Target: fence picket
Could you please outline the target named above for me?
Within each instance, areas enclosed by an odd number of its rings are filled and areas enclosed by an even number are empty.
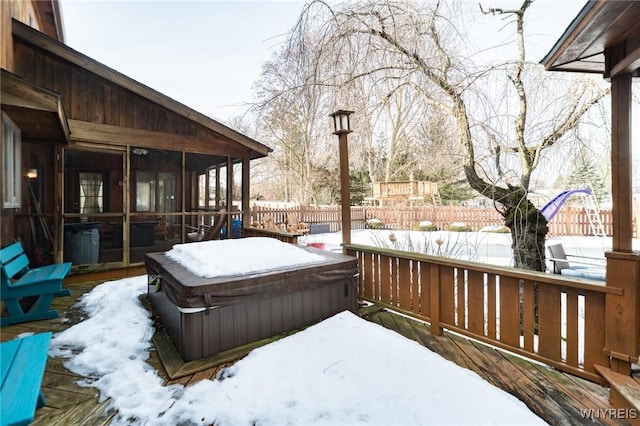
[[[412,229],[421,221],[429,220],[441,229],[454,222],[462,222],[467,224],[474,232],[488,226],[497,226],[505,224],[503,218],[494,208],[479,208],[448,205],[450,206],[395,206],[391,207],[367,206],[355,206],[351,207],[352,230],[365,229],[367,220],[374,218],[381,220],[387,229],[405,230]],[[254,204],[251,209],[251,223],[257,222],[262,223],[265,215],[270,214],[276,223],[285,223],[288,214],[292,213],[298,215],[299,221],[311,224],[328,224],[331,232],[337,232],[341,230],[341,206],[326,206],[320,207],[308,206],[286,207],[273,207]],[[548,236],[586,236],[591,235],[591,229],[588,218],[582,206],[564,206],[552,221],[548,223]],[[612,217],[610,209],[601,209],[600,214],[604,229],[608,236],[612,235]]]

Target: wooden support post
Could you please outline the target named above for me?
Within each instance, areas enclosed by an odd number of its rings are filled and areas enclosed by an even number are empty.
[[[630,74],[624,74],[611,78],[612,118],[612,139],[611,148],[612,192],[613,236],[612,247],[614,251],[628,251],[632,250],[633,229],[632,224],[633,217],[632,192],[632,174],[631,115],[632,111],[631,102],[632,78]]]
[[[339,147],[340,169],[341,204],[342,214],[342,244],[347,245],[351,243],[351,223],[350,188],[349,167],[348,146],[347,133],[341,133],[339,136]],[[343,253],[346,253],[346,248],[343,248]]]
[[[623,288],[623,295],[619,296],[610,294],[606,295],[605,342],[604,352],[610,357],[610,368],[614,371],[628,376],[631,372],[631,363],[637,361],[640,350],[640,253],[632,252],[633,227],[632,166],[632,146],[631,142],[632,114],[631,98],[632,90],[632,74],[621,74],[611,78],[612,120],[611,162],[612,166],[613,235],[612,242],[613,251],[606,253],[607,261],[606,285]],[[608,50],[607,56],[611,62],[624,53],[623,47]]]
[[[249,209],[250,191],[250,160],[248,157],[244,157],[242,161],[242,220],[243,226],[250,226],[250,218],[251,218]]]
[[[53,172],[54,174],[54,223],[58,226],[55,226],[54,233],[53,258],[56,263],[63,263],[63,239],[64,219],[63,215],[64,197],[65,195],[62,190],[64,181],[63,166],[63,159],[64,151],[61,145],[55,145],[54,150]]]
[[[606,294],[605,343],[604,351],[611,359],[610,369],[621,374],[630,375],[631,363],[637,362],[640,351],[640,253],[622,252],[611,251],[607,253],[607,273],[606,278],[608,286],[623,288],[623,295]]]

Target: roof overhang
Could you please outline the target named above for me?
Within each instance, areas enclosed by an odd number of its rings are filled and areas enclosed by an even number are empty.
[[[550,51],[541,62],[548,71],[563,71],[593,73],[598,73],[608,77],[621,73],[634,73],[640,65],[640,1],[595,0],[589,0]],[[612,61],[609,51],[614,48],[619,50]]]
[[[224,138],[237,144],[250,151],[250,159],[266,157],[272,149],[265,145],[212,119],[161,93],[85,55],[56,40],[45,35],[14,19],[12,31],[15,37],[34,46],[84,69],[170,110],[210,130]]]
[[[23,139],[28,140],[64,143],[69,143],[69,125],[64,110],[60,94],[30,82],[2,68],[1,73],[1,108],[21,130]]]

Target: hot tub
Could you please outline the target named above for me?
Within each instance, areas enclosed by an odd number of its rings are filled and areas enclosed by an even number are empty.
[[[355,257],[305,247],[300,249],[321,255],[325,260],[320,263],[289,267],[282,269],[240,276],[206,278],[195,275],[163,253],[150,253],[146,255],[146,266],[149,277],[148,295],[153,309],[185,362],[205,357],[255,341],[298,329],[325,319],[345,310],[357,311],[357,262]]]

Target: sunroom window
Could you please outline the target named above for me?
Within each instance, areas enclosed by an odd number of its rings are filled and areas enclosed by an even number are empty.
[[[104,179],[102,173],[79,173],[80,189],[80,213],[83,214],[102,213],[104,210]]]
[[[3,111],[2,116],[2,135],[3,157],[3,183],[3,208],[19,208],[21,204],[21,134],[20,130],[12,120]]]

